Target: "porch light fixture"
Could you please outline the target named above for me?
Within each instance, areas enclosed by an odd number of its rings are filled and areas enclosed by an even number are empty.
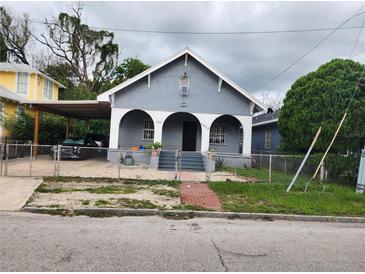
[[[184,96],[188,95],[189,91],[189,80],[186,72],[183,72],[185,73],[181,76],[180,81],[180,92],[182,96]]]

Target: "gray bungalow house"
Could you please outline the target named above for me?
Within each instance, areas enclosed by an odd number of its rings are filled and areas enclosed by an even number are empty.
[[[188,47],[173,56],[150,68],[142,73],[103,93],[97,97],[98,103],[110,103],[111,113],[109,161],[116,162],[119,156],[116,149],[143,149],[148,143],[160,142],[163,146],[163,150],[170,151],[178,150],[204,156],[212,149],[218,155],[250,160],[251,146],[252,117],[254,113],[264,110],[267,108],[253,96],[209,64]],[[164,160],[161,153],[160,162]]]

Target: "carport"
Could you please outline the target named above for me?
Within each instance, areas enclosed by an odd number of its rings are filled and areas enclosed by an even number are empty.
[[[49,101],[33,101],[25,100],[20,102],[21,104],[26,105],[31,109],[35,109],[35,118],[34,139],[34,143],[38,145],[39,137],[39,111],[55,114],[63,116],[67,118],[66,132],[66,136],[68,136],[71,118],[83,120],[98,119],[110,119],[111,111],[110,102],[100,102],[96,100],[71,100]]]

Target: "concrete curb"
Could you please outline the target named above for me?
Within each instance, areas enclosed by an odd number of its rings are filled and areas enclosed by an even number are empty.
[[[243,213],[227,212],[205,211],[172,210],[144,209],[132,209],[126,208],[122,209],[118,208],[84,208],[76,209],[71,211],[66,209],[52,208],[22,207],[22,211],[25,212],[58,215],[86,215],[92,217],[107,217],[116,216],[120,217],[127,216],[159,216],[174,219],[188,219],[196,217],[205,218],[223,218],[232,219],[255,220],[262,220],[271,221],[275,220],[296,221],[323,222],[350,223],[365,223],[365,217],[347,217],[307,215],[276,214],[262,213]]]

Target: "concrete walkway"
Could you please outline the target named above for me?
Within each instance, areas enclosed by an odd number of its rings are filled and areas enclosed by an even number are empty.
[[[210,189],[207,184],[201,183],[188,182],[180,184],[180,194],[181,202],[187,204],[208,208],[217,210],[221,210],[221,204],[217,194]]]
[[[38,178],[24,177],[6,177],[2,176],[0,179],[0,210],[20,210],[33,193],[35,189],[39,186],[43,179]]]

